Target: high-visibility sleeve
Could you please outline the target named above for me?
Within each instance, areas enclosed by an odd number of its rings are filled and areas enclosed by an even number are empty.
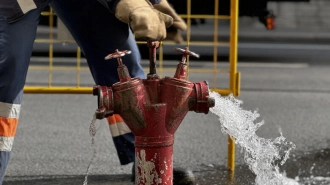
[[[123,120],[120,115],[116,114],[113,115],[108,117],[107,118],[109,125],[110,131],[112,135],[112,137],[117,137],[115,136],[123,135],[129,133],[131,133],[131,131],[124,121]]]
[[[14,140],[14,135],[15,137],[18,121],[21,105],[17,104],[12,104],[8,103],[0,102],[0,151],[11,151]]]

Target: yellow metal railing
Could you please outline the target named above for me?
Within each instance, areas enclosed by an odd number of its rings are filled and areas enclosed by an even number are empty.
[[[213,82],[211,87],[211,91],[215,91],[224,96],[231,94],[237,97],[240,93],[240,74],[237,70],[237,55],[238,33],[238,0],[231,0],[230,7],[230,15],[218,15],[219,0],[215,0],[214,9],[214,15],[193,15],[191,11],[191,0],[187,0],[187,15],[179,15],[183,18],[186,18],[188,27],[186,34],[186,40],[183,44],[187,46],[213,46],[213,68],[207,69],[189,69],[189,57],[187,63],[189,72],[198,73],[213,73]],[[69,86],[65,87],[52,85],[53,75],[53,71],[58,70],[63,70],[63,68],[53,66],[53,44],[61,42],[64,43],[69,42],[73,42],[75,41],[58,40],[53,38],[53,29],[54,15],[52,11],[42,13],[43,16],[49,16],[50,30],[49,39],[36,39],[36,42],[49,43],[49,67],[42,67],[30,66],[29,70],[48,70],[48,86],[24,86],[24,93],[43,93],[84,94],[92,94],[92,87],[84,87],[80,86],[80,72],[88,70],[88,67],[81,67],[81,53],[80,48],[77,48],[77,63],[76,67],[65,67],[65,70],[76,70],[76,86]],[[214,32],[213,41],[191,41],[191,19],[196,18],[214,19]],[[229,56],[229,70],[218,70],[218,46],[228,45],[230,49]],[[218,34],[219,21],[221,19],[230,20],[230,38],[229,42],[218,41]],[[234,138],[228,137],[228,168],[233,171],[235,167],[235,147]],[[158,71],[161,77],[163,72],[175,71],[175,68],[163,68],[163,45],[175,45],[175,42],[163,41],[159,49],[159,59]],[[223,73],[229,73],[229,88],[218,88],[216,84],[217,79],[217,75]],[[136,42],[139,44],[144,44],[147,42]]]
[[[238,41],[238,0],[231,0],[230,14],[231,18],[230,29],[230,56],[229,60],[230,64],[230,85],[229,89],[231,89],[234,96],[238,96],[240,92],[240,73],[237,72],[237,57],[238,47],[237,49]],[[234,138],[228,137],[228,168],[233,171],[235,167],[235,147]]]

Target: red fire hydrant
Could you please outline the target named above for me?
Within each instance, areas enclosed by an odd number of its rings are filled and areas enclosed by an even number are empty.
[[[93,90],[93,94],[98,96],[98,108],[96,111],[96,118],[101,119],[113,114],[119,114],[131,130],[135,137],[135,171],[136,175],[135,184],[144,185],[157,185],[161,184],[172,185],[173,177],[173,167],[172,163],[173,153],[174,134],[188,111],[193,111],[208,114],[209,108],[215,106],[215,100],[209,96],[209,87],[206,81],[195,83],[186,80],[186,74],[187,70],[186,59],[188,55],[198,57],[198,55],[186,49],[176,48],[176,51],[183,53],[182,61],[178,64],[174,77],[167,77],[160,79],[156,73],[156,67],[155,63],[156,57],[156,49],[159,45],[159,42],[147,42],[150,49],[150,73],[147,75],[147,79],[131,78],[127,68],[123,63],[121,57],[131,52],[129,51],[118,51],[107,56],[106,59],[117,58],[118,62],[118,74],[121,81],[112,85],[112,87],[100,86],[95,86]]]

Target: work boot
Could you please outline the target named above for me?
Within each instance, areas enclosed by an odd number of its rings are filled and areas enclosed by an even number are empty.
[[[173,170],[173,185],[196,185],[195,178],[192,171],[182,168],[178,168],[174,167]],[[135,180],[135,164],[133,164],[132,169],[132,177],[131,181],[134,182]]]
[[[173,171],[173,185],[196,185],[195,178],[192,171],[182,168],[177,167],[176,169],[174,166]]]

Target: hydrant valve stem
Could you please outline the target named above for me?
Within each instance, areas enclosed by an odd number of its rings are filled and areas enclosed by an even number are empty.
[[[187,75],[187,66],[186,64],[187,56],[192,56],[198,58],[199,58],[199,55],[193,52],[188,50],[188,47],[184,48],[186,49],[176,48],[175,49],[176,51],[180,53],[182,53],[182,57],[181,61],[178,65],[175,73],[174,78],[185,80]]]
[[[186,63],[187,56],[192,56],[196,58],[197,58],[201,57],[197,54],[191,51],[190,52],[188,47],[184,48],[186,49],[176,48],[175,49],[176,51],[180,53],[182,53],[183,57],[182,55],[182,59],[181,61],[182,63]]]
[[[150,70],[149,75],[157,74],[156,73],[156,51],[159,46],[159,42],[157,41],[149,41],[148,40],[147,45],[149,48],[149,59],[150,65],[149,63]]]
[[[123,64],[121,57],[122,57],[128,54],[131,54],[131,52],[132,51],[128,50],[119,51],[117,48],[116,51],[113,53],[106,56],[105,59],[106,60],[117,58],[118,66],[118,67],[117,71],[121,82],[129,81],[131,78],[128,71],[127,67]]]
[[[117,48],[115,52],[108,55],[103,59],[107,60],[115,58],[120,58],[128,54],[131,54],[131,52],[132,51],[128,50],[119,51]],[[119,63],[119,60],[118,61]]]

